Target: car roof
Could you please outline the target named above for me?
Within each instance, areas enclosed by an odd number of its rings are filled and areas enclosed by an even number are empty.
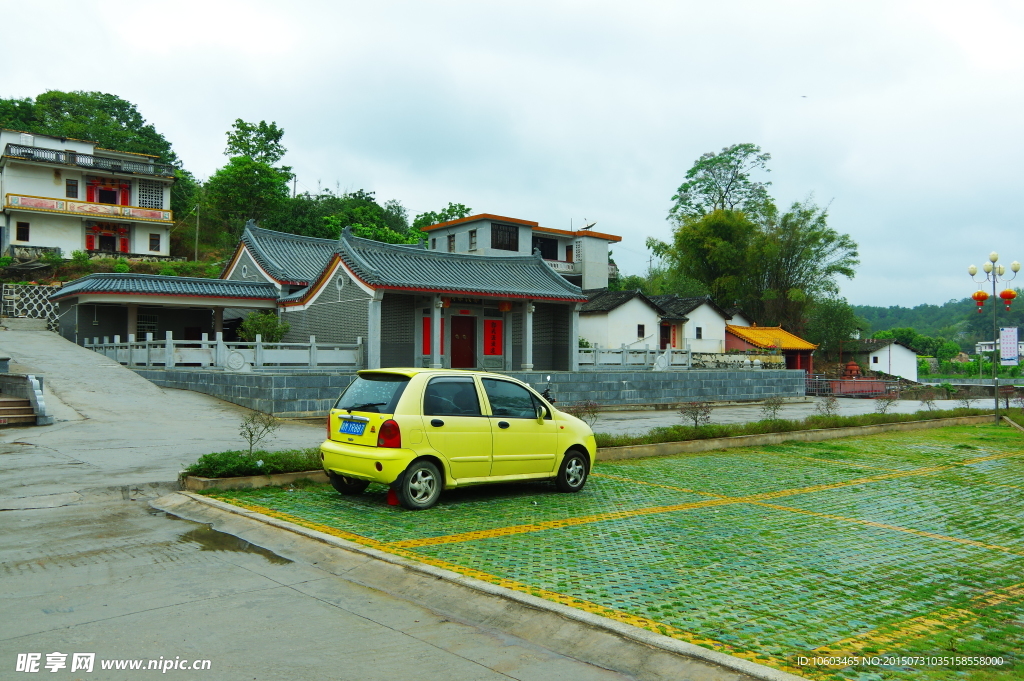
[[[473,375],[510,380],[520,383],[523,383],[512,377],[496,373],[477,370],[449,369],[423,368],[398,368],[388,367],[390,368],[372,369],[364,369],[357,372],[360,376],[367,374],[381,374],[381,373],[405,376],[410,378],[420,374],[455,375]]]

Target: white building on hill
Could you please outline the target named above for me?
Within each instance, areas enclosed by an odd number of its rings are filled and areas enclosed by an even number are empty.
[[[59,248],[65,259],[77,250],[114,256],[160,258],[169,257],[169,231],[173,221],[170,205],[170,188],[174,181],[174,169],[151,156],[98,148],[94,142],[0,129],[0,195],[4,216],[0,223],[0,252],[25,258],[38,255],[41,250]]]

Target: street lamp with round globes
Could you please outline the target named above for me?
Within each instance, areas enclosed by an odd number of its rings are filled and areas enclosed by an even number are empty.
[[[997,252],[993,251],[988,255],[988,261],[984,262],[982,268],[985,274],[984,278],[979,280],[974,278],[979,269],[973,264],[967,268],[972,280],[979,284],[979,290],[971,297],[977,302],[979,314],[989,296],[980,286],[988,282],[992,283],[993,313],[993,327],[994,349],[998,348],[1000,338],[997,324],[996,287],[998,283],[1007,283],[1013,280],[1022,267],[1018,261],[1011,262],[1010,269],[1014,274],[1006,280],[1004,276],[1006,269],[1004,265],[998,264],[999,256]],[[999,406],[998,365],[996,361],[996,355],[993,353],[993,385],[995,401],[995,418],[997,425],[1000,421]],[[1007,285],[1006,289],[999,294],[999,298],[1004,302],[1008,311],[1012,301],[1017,295],[1015,291]],[[982,355],[979,354],[979,368],[982,363]]]

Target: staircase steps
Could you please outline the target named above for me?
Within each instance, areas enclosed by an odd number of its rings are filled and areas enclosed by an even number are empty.
[[[32,425],[36,424],[36,416],[29,400],[18,398],[0,396],[0,427],[7,425],[25,424]]]

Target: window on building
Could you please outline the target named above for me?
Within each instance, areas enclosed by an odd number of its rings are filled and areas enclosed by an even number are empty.
[[[160,209],[164,209],[164,188],[161,183],[149,180],[138,180],[138,205],[145,208]]]
[[[67,179],[65,183],[66,185],[66,198],[79,198],[79,183],[77,179]]]
[[[532,251],[535,252],[539,250],[543,259],[548,260],[558,260],[558,241],[555,239],[544,237],[532,236]]]
[[[146,314],[140,314],[137,315],[137,337],[144,338],[146,333],[158,334],[158,315]]]
[[[158,233],[150,233],[149,238],[149,251],[161,251],[161,235]]]
[[[879,358],[878,356],[873,356],[872,359],[872,363],[878,364]]]
[[[447,236],[447,251],[451,253],[455,253],[455,235],[453,234]]]
[[[695,330],[695,338],[698,339],[702,339],[702,327],[696,327]]]
[[[16,222],[16,240],[26,242],[30,240],[30,223],[26,222]]]
[[[431,249],[436,251],[437,247],[437,242],[436,238],[432,238],[431,241]]]
[[[574,262],[574,253],[572,245],[566,245],[565,258],[566,262]]]
[[[491,247],[500,250],[519,251],[519,228],[515,226],[509,225],[491,224]]]
[[[118,193],[115,189],[103,188],[98,188],[97,192],[97,202],[99,203],[117,205],[118,201]]]
[[[644,338],[645,336],[645,325],[643,324],[638,324],[637,327],[637,337],[640,338]]]
[[[477,230],[473,229],[468,232],[469,238],[469,250],[477,250]]]

